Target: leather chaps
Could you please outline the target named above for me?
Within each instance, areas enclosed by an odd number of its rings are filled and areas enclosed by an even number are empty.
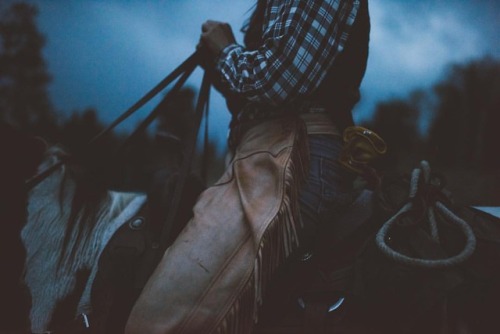
[[[165,254],[146,285],[132,311],[127,324],[126,333],[251,333],[267,284],[275,270],[299,244],[297,231],[300,227],[298,196],[299,187],[307,175],[307,138],[304,122],[291,114],[284,118],[262,121],[245,132],[231,162],[220,180],[201,194],[194,208],[194,216]]]

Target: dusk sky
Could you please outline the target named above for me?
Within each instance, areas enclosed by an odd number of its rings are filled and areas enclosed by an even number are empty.
[[[118,116],[193,52],[198,41],[201,24],[208,18],[228,22],[233,26],[238,41],[243,41],[239,29],[249,14],[254,0],[110,0],[106,1],[90,0],[32,0],[39,8],[38,26],[48,41],[44,52],[53,81],[50,85],[50,93],[57,111],[66,112],[93,107],[99,111],[101,120],[109,122]],[[357,105],[354,114],[356,121],[366,119],[373,111],[377,102],[394,97],[405,98],[410,91],[416,88],[427,88],[440,79],[450,63],[458,63],[488,55],[500,58],[500,1],[494,0],[377,0],[371,0],[370,5],[372,28],[368,69],[362,85],[362,102]],[[225,140],[229,118],[222,97],[214,91],[211,106],[212,117],[211,121],[212,133],[221,142]],[[128,132],[154,106],[153,102],[119,128]],[[197,70],[188,83],[196,89],[201,79],[201,71]]]

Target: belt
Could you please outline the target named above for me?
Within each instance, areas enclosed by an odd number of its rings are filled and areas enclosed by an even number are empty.
[[[262,119],[267,119],[279,117],[292,113],[298,114],[319,113],[327,113],[328,108],[324,107],[313,101],[305,100],[303,101],[289,103],[280,107],[250,102],[245,104],[237,114],[236,118],[238,122],[252,121]]]
[[[231,129],[229,137],[229,145],[231,149],[235,148],[244,132],[255,125],[263,121],[277,118],[286,117],[292,114],[298,115],[305,122],[308,135],[318,135],[323,134],[330,135],[341,136],[341,132],[329,115],[330,114],[325,107],[319,106],[311,101],[302,101],[299,103],[295,103],[280,107],[251,103],[247,103],[241,110],[233,120],[231,124]]]
[[[331,118],[326,112],[309,112],[307,113],[302,113],[298,116],[303,119],[306,125],[308,135],[312,135],[325,134],[329,135],[342,136],[340,131]]]

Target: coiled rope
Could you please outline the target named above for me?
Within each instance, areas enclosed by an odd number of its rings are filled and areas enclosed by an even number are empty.
[[[439,234],[436,216],[437,213],[454,225],[456,225],[466,238],[465,246],[461,252],[454,256],[442,259],[428,259],[416,258],[405,255],[395,250],[388,245],[386,241],[390,230],[402,214],[411,210],[414,206],[418,191],[421,178],[426,186],[430,185],[431,179],[431,170],[428,161],[421,161],[420,167],[413,170],[410,183],[409,200],[395,215],[385,222],[377,234],[375,240],[376,244],[382,253],[394,261],[401,264],[423,268],[448,268],[464,262],[474,253],[476,246],[476,238],[472,229],[468,223],[456,215],[441,202],[437,199],[431,203],[427,203],[426,215],[429,223],[430,235],[434,242],[439,243]]]

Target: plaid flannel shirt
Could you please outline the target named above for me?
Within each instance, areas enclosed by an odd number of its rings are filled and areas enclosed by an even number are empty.
[[[359,0],[269,0],[264,19],[262,44],[260,48],[250,51],[238,44],[231,44],[223,50],[217,60],[216,69],[220,75],[222,91],[228,90],[253,102],[276,106],[290,101],[299,96],[306,96],[315,90],[322,81],[337,55],[342,51],[359,7]]]

